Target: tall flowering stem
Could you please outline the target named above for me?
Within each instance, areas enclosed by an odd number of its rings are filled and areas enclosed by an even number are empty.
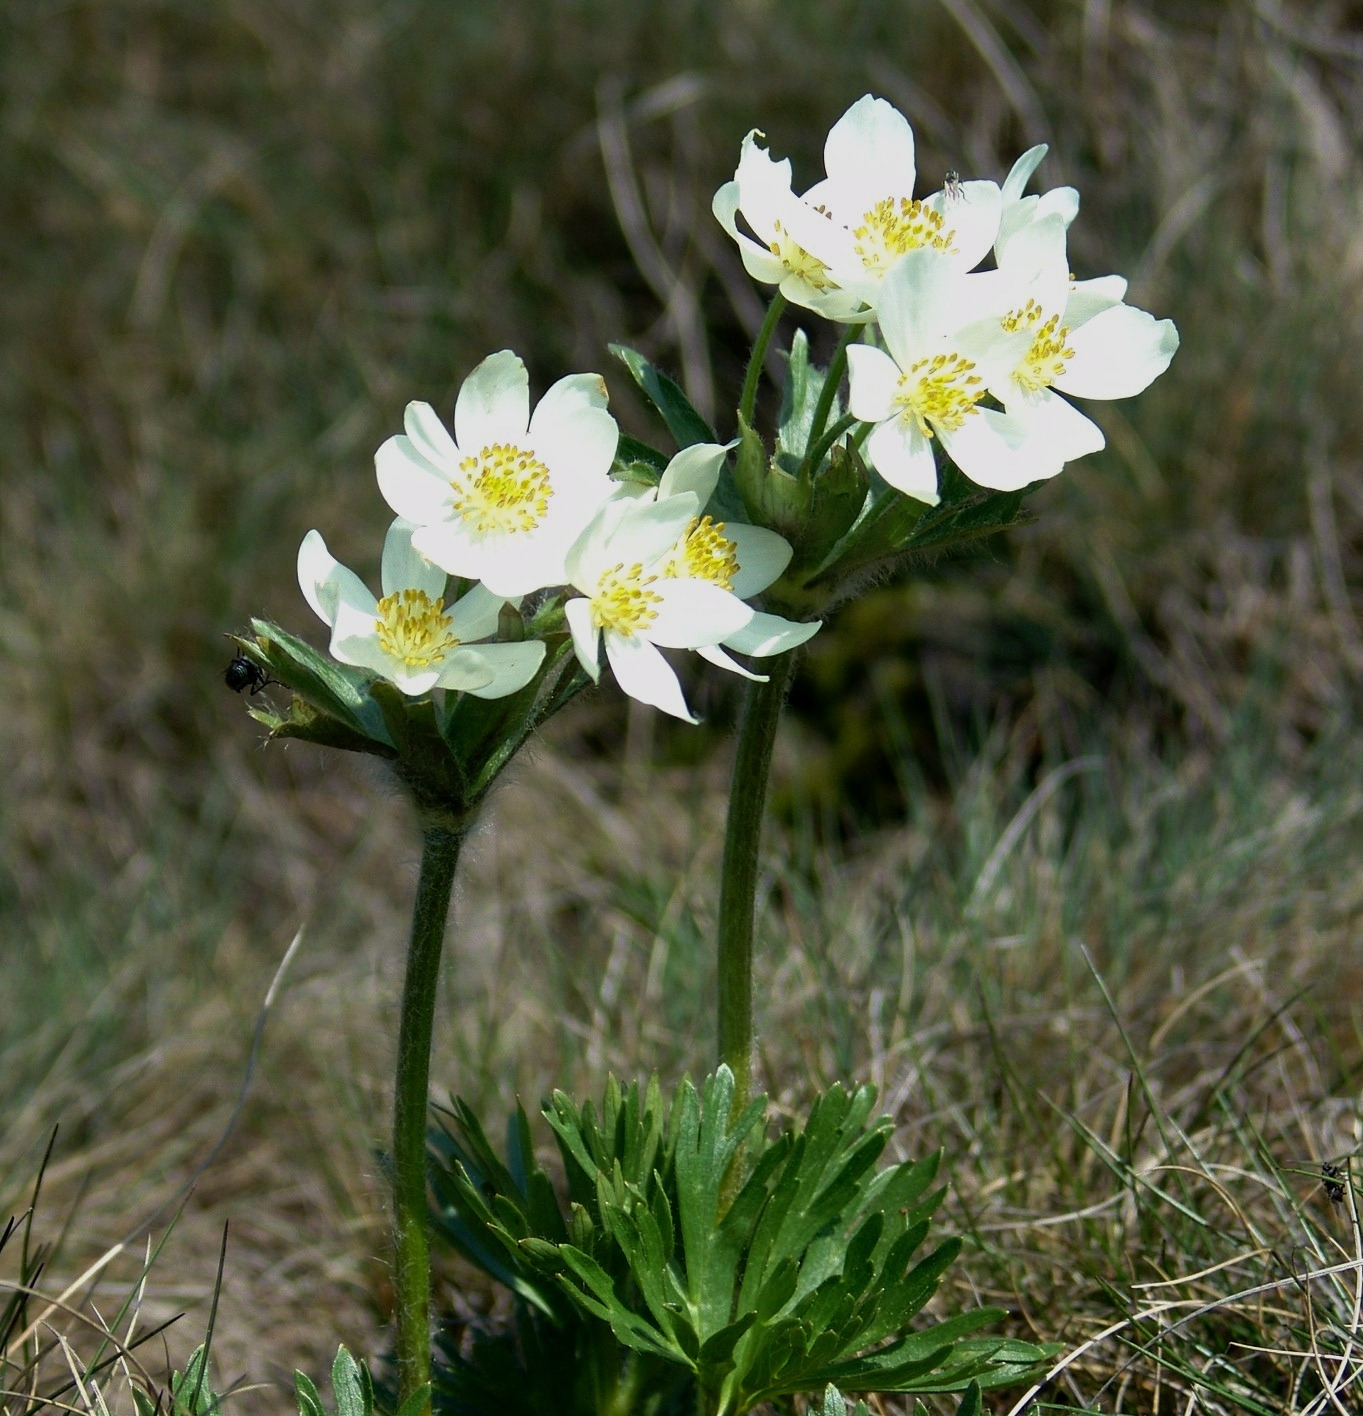
[[[795,657],[793,649],[769,660],[767,681],[750,683],[740,723],[729,801],[719,899],[717,987],[718,997],[718,1060],[729,1067],[735,1079],[735,1106],[740,1109],[750,1100],[753,1040],[752,1005],[752,967],[756,893],[759,868],[761,836],[771,761],[783,703],[791,680]]]
[[[430,1055],[440,962],[454,877],[463,831],[444,823],[428,825],[423,831],[423,849],[406,967],[397,1056],[392,1156],[397,1350],[400,1403],[430,1382],[430,1273],[427,1222],[425,1159]],[[423,1411],[431,1410],[428,1398]]]

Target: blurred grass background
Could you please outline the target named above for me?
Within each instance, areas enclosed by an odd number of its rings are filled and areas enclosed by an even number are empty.
[[[375,1351],[386,1298],[376,1164],[415,842],[403,805],[374,771],[296,748],[267,751],[220,679],[228,633],[258,612],[310,630],[291,572],[298,539],[318,524],[342,560],[372,570],[385,517],[369,459],[414,396],[445,407],[473,361],[510,344],[541,387],[566,370],[601,369],[628,430],[654,432],[604,347],[623,338],[674,370],[722,426],[762,304],[708,211],[752,125],[812,183],[829,123],[868,88],[893,100],[916,126],[923,190],[949,169],[998,178],[1029,143],[1052,144],[1041,178],[1082,190],[1070,249],[1077,274],[1128,273],[1133,302],[1178,321],[1184,344],[1169,373],[1138,401],[1093,407],[1110,444],[1033,497],[1036,525],[849,605],[811,646],[782,748],[762,958],[767,1084],[791,1107],[813,1082],[868,1072],[884,1085],[909,1150],[945,1144],[957,1189],[951,1219],[977,1236],[954,1301],[1001,1293],[1027,1333],[1079,1343],[1143,1302],[1141,1289],[1223,1263],[1223,1293],[1356,1232],[1311,1173],[1357,1147],[1363,746],[1354,723],[1363,641],[1355,607],[1363,539],[1363,5],[1262,0],[615,0],[337,0],[5,0],[0,5],[0,970],[0,1199],[14,1205],[55,1121],[62,1127],[48,1189],[60,1208],[85,1187],[61,1271],[127,1233],[187,1179],[231,1114],[260,998],[299,923],[309,932],[268,1028],[260,1071],[239,1127],[190,1200],[148,1302],[203,1315],[224,1214],[235,1224],[217,1342],[228,1375],[268,1384],[238,1400],[253,1411],[283,1409],[276,1383],[295,1363],[319,1374],[339,1338]],[[705,679],[693,690],[713,729],[681,735],[603,694],[568,713],[502,794],[464,872],[436,1077],[488,1107],[559,1084],[597,1089],[605,1070],[705,1066],[709,935],[730,689]],[[1322,1387],[1291,1387],[1298,1360],[1231,1350],[1237,1340],[1295,1351],[1325,1321],[1293,1292],[1251,1320],[1213,1315],[1138,1352],[1110,1340],[1075,1362],[1059,1400],[1140,1411],[1194,1382],[1251,1382],[1265,1410],[1306,1408]],[[487,1295],[450,1291],[467,1317]]]

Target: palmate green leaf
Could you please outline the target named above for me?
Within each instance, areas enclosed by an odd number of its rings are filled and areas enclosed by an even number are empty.
[[[357,1363],[345,1347],[341,1344],[334,1360],[331,1374],[334,1398],[336,1405],[336,1416],[372,1416],[374,1400],[372,1380],[366,1366]]]
[[[295,1370],[295,1391],[299,1416],[327,1416],[317,1387],[308,1376],[301,1371]]]
[[[680,448],[699,443],[718,441],[712,428],[691,403],[679,385],[659,370],[639,352],[620,344],[610,344],[609,349],[626,367],[641,390],[657,410]]]
[[[754,1100],[738,1117],[730,1119],[735,1090],[733,1073],[723,1064],[706,1081],[700,1095],[688,1078],[682,1082],[677,1103],[679,1117],[674,1158],[678,1203],[678,1221],[685,1260],[687,1284],[702,1342],[730,1322],[736,1276],[743,1249],[742,1237],[732,1226],[720,1224],[720,1197],[726,1176],[738,1150],[761,1124],[765,1110],[765,1097]]]

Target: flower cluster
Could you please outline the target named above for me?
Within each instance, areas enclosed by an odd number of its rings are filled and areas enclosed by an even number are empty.
[[[1079,281],[1069,272],[1066,233],[1078,210],[1078,194],[1069,187],[1024,197],[1025,186],[1047,150],[1036,146],[1020,158],[1003,184],[950,178],[941,192],[915,199],[915,145],[910,125],[890,103],[868,95],[854,103],[830,131],[825,147],[826,178],[800,196],[793,192],[790,161],[774,162],[753,131],[744,141],[735,177],[715,194],[714,214],[734,238],[749,274],[826,319],[867,327],[866,341],[848,349],[851,415],[863,425],[864,456],[887,483],[920,502],[937,504],[938,484],[934,439],[964,474],[981,487],[1011,492],[1052,476],[1068,461],[1104,447],[1100,428],[1061,395],[1113,400],[1138,394],[1167,367],[1179,343],[1174,324],[1122,303],[1127,282],[1115,276]]]
[[[676,455],[654,488],[612,479],[619,435],[600,375],[571,375],[556,382],[531,412],[527,368],[513,352],[501,350],[473,369],[457,396],[452,434],[427,403],[409,403],[402,433],[385,441],[375,456],[379,489],[397,516],[385,540],[378,600],[355,574],[331,557],[319,532],[309,531],[298,553],[298,577],[308,603],[331,631],[331,656],[387,680],[411,698],[448,688],[483,698],[505,697],[529,685],[546,657],[543,639],[497,639],[506,611],[523,631],[519,609],[527,597],[538,598],[536,625],[569,632],[577,659],[590,678],[599,680],[602,648],[620,686],[634,698],[694,723],[675,673],[659,649],[692,649],[717,665],[754,678],[726,649],[762,658],[807,641],[819,628],[760,613],[744,601],[776,580],[792,555],[788,543],[766,528],[725,523],[705,514],[727,450],[716,443],[693,444]],[[451,576],[462,591],[447,598]]]

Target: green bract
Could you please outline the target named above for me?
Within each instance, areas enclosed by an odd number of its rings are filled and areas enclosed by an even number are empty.
[[[739,414],[739,442],[732,461],[722,472],[707,510],[713,517],[768,527],[788,539],[794,554],[782,577],[763,594],[770,609],[795,619],[812,619],[854,592],[870,578],[897,569],[916,554],[949,549],[1028,521],[1022,502],[1029,488],[1003,492],[983,489],[966,478],[944,457],[938,456],[939,504],[930,506],[903,495],[869,468],[834,395],[843,355],[826,371],[810,362],[806,334],[797,329],[787,356],[788,372],[775,442],[771,448]],[[675,383],[636,352],[617,345],[614,349],[682,447],[715,436]],[[641,469],[663,461],[662,454],[633,442],[632,465]]]
[[[294,738],[322,745],[372,754],[390,760],[425,818],[461,825],[484,798],[497,775],[527,738],[588,681],[577,667],[555,606],[546,606],[543,626],[532,621],[523,631],[547,642],[543,668],[525,688],[503,698],[487,699],[453,691],[417,699],[407,697],[392,684],[365,671],[338,663],[271,623],[253,619],[254,637],[237,638],[241,652],[294,695],[284,714],[252,706],[249,713],[268,728],[271,738]],[[503,618],[520,615],[509,608]]]
[[[570,1334],[577,1362],[592,1348],[609,1358],[608,1329],[624,1352],[591,1391],[576,1392],[571,1412],[660,1411],[683,1384],[701,1393],[700,1411],[735,1416],[764,1401],[836,1385],[861,1392],[943,1392],[1018,1383],[1044,1363],[1048,1350],[1015,1340],[971,1336],[1005,1314],[989,1307],[908,1332],[962,1246],[952,1238],[921,1252],[944,1189],[933,1187],[940,1157],[876,1169],[894,1126],[887,1117],[872,1119],[875,1089],[833,1087],[815,1100],[805,1125],[770,1138],[764,1132],[765,1097],[735,1113],[733,1075],[723,1066],[698,1089],[686,1080],[667,1106],[655,1078],[646,1089],[609,1082],[600,1113],[557,1092],[545,1110],[566,1169],[569,1205],[564,1212],[544,1171],[534,1160],[524,1111],[511,1121],[507,1162],[500,1161],[468,1106],[457,1104],[450,1129],[432,1135],[433,1224],[458,1250],[516,1293],[529,1332]],[[491,1374],[478,1371],[499,1351],[500,1389],[506,1391],[510,1348],[484,1343],[469,1360],[456,1356],[437,1383],[449,1411],[483,1411],[474,1395]],[[625,1384],[633,1405],[618,1404]]]

